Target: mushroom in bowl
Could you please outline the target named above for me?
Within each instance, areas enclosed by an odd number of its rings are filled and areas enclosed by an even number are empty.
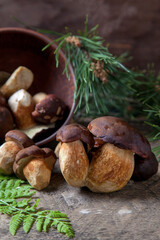
[[[0,71],[8,73],[6,78],[9,78],[3,86],[1,86],[1,90],[7,99],[13,93],[11,85],[16,85],[19,80],[22,76],[22,70],[26,72],[26,68],[30,78],[30,82],[27,83],[27,91],[33,96],[39,92],[43,92],[47,94],[55,94],[67,107],[67,111],[65,111],[65,115],[62,120],[57,121],[57,122],[49,131],[44,131],[40,134],[34,138],[34,142],[39,146],[48,143],[54,139],[56,135],[57,130],[62,126],[68,124],[72,116],[75,106],[74,96],[75,84],[75,78],[73,70],[71,66],[69,66],[70,78],[70,82],[63,72],[65,65],[65,59],[64,55],[62,51],[59,52],[59,65],[57,68],[55,59],[54,52],[57,46],[53,44],[44,51],[41,50],[53,40],[41,34],[31,30],[20,28],[1,28],[0,31],[0,56],[1,54],[0,63],[1,68]],[[12,126],[6,129],[8,131],[13,128]],[[9,90],[12,90],[8,93],[8,84],[10,85]],[[13,90],[15,91],[20,90],[19,87]],[[22,85],[21,88],[25,88],[26,86]],[[11,72],[13,74],[10,76]],[[16,84],[12,84],[16,82]],[[22,66],[19,68],[17,67]]]

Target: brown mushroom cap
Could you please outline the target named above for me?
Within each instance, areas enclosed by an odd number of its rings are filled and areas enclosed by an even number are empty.
[[[92,135],[87,128],[79,124],[73,123],[75,124],[71,124],[61,127],[59,131],[57,132],[56,139],[58,141],[65,142],[63,143],[72,142],[78,140],[80,140],[85,143],[89,145],[90,148],[92,148],[94,144],[94,140]]]
[[[13,165],[13,170],[17,177],[23,180],[25,180],[25,177],[23,173],[23,169],[31,160],[35,158],[39,158],[39,160],[43,159],[46,154],[45,151],[44,151],[38,147],[34,145],[31,146],[23,149],[17,153],[15,161]]]
[[[151,148],[149,143],[147,139],[139,132],[134,128],[124,121],[119,118],[108,116],[103,116],[105,117],[100,117],[93,120],[89,123],[88,128],[90,132],[94,135],[95,143],[95,147],[97,147],[101,146],[105,142],[113,144],[118,147],[124,149],[128,149],[135,153],[143,158],[148,158],[151,154]]]
[[[36,104],[35,109],[32,113],[32,116],[34,120],[38,122],[47,124],[55,122],[57,120],[62,118],[64,114],[65,108],[66,110],[66,105],[56,96],[53,94],[48,94],[43,100]]]
[[[16,142],[20,144],[25,148],[30,147],[28,146],[34,145],[33,139],[32,141],[26,134],[19,130],[12,130],[8,132],[7,132],[5,136],[5,140],[6,142],[8,141],[12,141]]]
[[[12,115],[9,110],[5,107],[0,106],[0,142],[2,142],[4,140],[5,134],[9,131],[14,128],[14,124]]]

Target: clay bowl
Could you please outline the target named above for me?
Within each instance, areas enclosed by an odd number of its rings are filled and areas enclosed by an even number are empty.
[[[68,107],[68,112],[65,119],[56,126],[56,128],[42,134],[34,140],[37,146],[44,145],[50,142],[55,138],[57,130],[62,126],[67,124],[70,120],[73,114],[74,108],[75,107],[74,98],[75,78],[74,73],[72,67],[70,67],[70,80],[67,79],[66,75],[62,73],[64,69],[64,54],[60,52],[59,62],[59,66],[57,69],[56,66],[55,57],[53,53],[56,48],[56,45],[52,45],[44,51],[42,51],[42,48],[52,41],[52,40],[45,36],[34,31],[21,28],[0,28],[0,71],[5,71],[11,73],[18,67],[22,65],[27,67],[33,71],[34,75],[34,81],[32,85],[28,91],[32,94],[39,92],[53,93],[63,100]]]

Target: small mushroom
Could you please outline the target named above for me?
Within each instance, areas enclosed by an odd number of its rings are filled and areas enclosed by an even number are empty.
[[[51,173],[53,169],[54,163],[55,165],[56,159],[54,153],[51,149],[46,149],[48,148],[41,149],[34,145],[23,149],[17,153],[15,163],[14,161],[13,169],[16,175],[21,179],[27,179],[30,184],[37,190],[41,190],[48,186],[51,177]]]
[[[40,123],[49,124],[57,121],[58,120],[62,119],[66,108],[65,104],[57,97],[54,94],[50,94],[42,100],[37,104],[36,103],[35,109],[32,113],[32,116],[34,120]]]
[[[11,175],[13,172],[13,163],[15,160],[16,154],[22,149],[27,146],[30,146],[34,144],[34,142],[25,135],[25,134],[18,130],[12,130],[7,133],[6,132],[5,138],[6,142],[1,146],[0,147],[0,173],[6,174],[7,175]]]
[[[13,163],[15,159],[16,154],[23,148],[15,142],[11,141],[10,142],[6,142],[2,145],[0,147],[0,173],[7,175],[11,175],[13,172]]]
[[[12,130],[8,132],[7,132],[5,136],[5,140],[6,142],[13,141],[17,143],[18,144],[19,144],[24,148],[28,147],[35,144],[32,139],[29,138],[26,134],[19,130]]]
[[[8,101],[8,104],[14,116],[16,123],[18,129],[26,129],[34,125],[35,125],[35,123],[31,115],[31,113],[34,109],[34,103],[32,97],[26,90],[22,89],[16,92],[11,96],[10,97]]]
[[[56,140],[61,142],[56,151],[57,151],[57,155],[59,156],[59,160],[61,171],[65,179],[69,185],[76,187],[80,187],[84,186],[86,177],[88,173],[89,164],[89,160],[84,146],[83,143],[88,145],[89,149],[90,148],[92,147],[94,143],[92,135],[89,132],[87,128],[79,124],[72,124],[64,126],[58,131],[56,138]]]
[[[14,124],[12,115],[11,113],[6,107],[0,106],[0,142],[3,142],[4,140],[5,134],[10,130],[14,128]]]
[[[31,85],[33,81],[33,73],[27,68],[23,66],[20,66],[15,70],[9,78],[0,89],[1,93],[7,98],[11,96],[12,94],[21,89],[25,89],[27,90]]]
[[[95,119],[89,123],[88,128],[90,132],[94,135],[95,145],[95,147],[99,147],[106,143],[108,143],[112,144],[120,149],[127,149],[134,153],[135,159],[135,168],[132,177],[132,179],[137,180],[142,180],[147,179],[156,173],[158,169],[158,164],[157,160],[154,155],[151,151],[151,147],[148,141],[141,133],[124,121],[118,118],[109,116],[106,116]]]

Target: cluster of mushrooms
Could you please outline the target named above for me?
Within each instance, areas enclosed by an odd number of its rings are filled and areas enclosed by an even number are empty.
[[[108,116],[93,119],[89,124],[87,128],[78,124],[72,124],[64,126],[58,131],[56,138],[60,143],[57,146],[55,152],[59,160],[61,171],[67,183],[74,187],[81,187],[85,186],[94,192],[111,192],[119,190],[125,186],[130,179],[137,181],[146,180],[156,173],[158,169],[158,163],[154,154],[152,153],[150,144],[144,136],[134,128],[119,118]]]
[[[3,142],[5,135],[8,131],[16,128],[21,130],[25,132],[29,137],[34,138],[35,135],[45,129],[51,128],[55,128],[55,122],[63,118],[66,110],[66,106],[58,97],[53,94],[48,94],[41,92],[38,93],[33,96],[27,91],[32,84],[34,79],[34,76],[31,70],[23,66],[19,66],[11,75],[5,72],[0,72],[0,142]]]
[[[50,125],[63,118],[66,110],[66,106],[58,97],[53,94],[38,93],[33,96],[26,90],[31,86],[33,79],[33,74],[28,68],[21,66],[14,71],[9,77],[5,75],[3,85],[0,73],[0,144],[0,173],[10,175],[14,172],[19,179],[26,180],[36,189],[40,191],[49,185],[53,169],[57,158],[59,158],[60,169],[67,183],[74,187],[81,187],[85,186],[94,192],[111,192],[119,190],[125,186],[130,179],[137,181],[146,180],[156,173],[158,169],[158,162],[151,150],[151,146],[147,140],[141,133],[119,118],[108,116],[97,118],[91,121],[87,127],[75,123],[61,127],[57,133],[56,140],[59,141],[54,153],[50,148],[40,148],[36,146],[32,138],[33,136],[28,129],[38,128],[43,129],[45,125]]]
[[[135,129],[119,118],[106,116],[92,120],[89,124],[87,128],[79,124],[71,124],[61,127],[57,133],[56,138],[59,142],[56,147],[55,152],[49,148],[40,148],[34,144],[33,140],[20,130],[11,130],[5,134],[5,141],[0,147],[0,173],[8,175],[15,173],[17,177],[23,180],[27,180],[35,189],[40,190],[44,189],[49,185],[53,169],[57,158],[59,158],[60,169],[67,183],[74,187],[80,187],[87,186],[92,192],[111,192],[119,190],[124,187],[131,178],[134,180],[146,180],[156,173],[158,169],[158,163],[152,151],[149,143],[145,137]]]
[[[56,161],[56,157],[53,151],[49,148],[40,148],[34,144],[33,140],[29,138],[26,134],[19,130],[12,130],[7,132],[5,136],[5,141],[0,147],[0,173],[6,175],[10,175],[15,173],[17,177],[23,180],[27,180],[30,184],[32,186],[37,190],[41,190],[47,187],[50,182],[52,170]]]

